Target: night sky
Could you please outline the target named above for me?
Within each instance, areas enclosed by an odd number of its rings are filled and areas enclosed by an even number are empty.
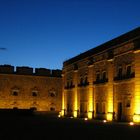
[[[10,64],[16,66],[29,66],[34,68],[41,67],[55,69],[61,69],[64,61],[81,53],[87,50],[97,46],[116,37],[133,29],[140,25],[140,0],[0,0],[0,48],[7,48],[0,50],[0,65],[6,64]]]

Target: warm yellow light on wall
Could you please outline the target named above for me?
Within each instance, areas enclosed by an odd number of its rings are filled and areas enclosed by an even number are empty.
[[[78,108],[77,101],[77,89],[75,89],[74,96],[74,109],[73,116],[76,118],[78,114],[77,113]]]
[[[64,112],[65,108],[65,103],[64,99],[65,101],[64,93],[63,91],[62,96],[62,107],[61,114],[59,115],[64,116],[66,114],[64,113],[65,111]]]
[[[88,118],[91,119],[92,119],[93,115],[93,89],[91,87],[89,90],[88,103]]]
[[[113,119],[113,113],[112,112],[108,112],[107,115],[107,119],[108,121],[112,121]]]
[[[92,112],[93,111],[89,111],[88,114],[88,119],[92,119],[92,115],[93,117]]]
[[[140,121],[140,114],[134,114],[133,118],[133,122],[139,123]]]
[[[107,110],[108,114],[107,112],[107,118],[105,118],[109,121],[112,121],[113,117],[113,95],[110,91],[108,95],[108,101]]]
[[[64,109],[62,109],[60,113],[61,116],[64,116]]]
[[[74,118],[77,118],[77,110],[74,110],[73,114]]]
[[[133,121],[136,122],[140,122],[140,90],[139,81],[136,80],[135,83],[135,90],[134,103],[134,112]]]
[[[107,111],[109,112],[113,112],[113,95],[111,94],[109,94],[108,101]]]
[[[139,114],[140,114],[140,96],[136,96],[135,94],[135,102],[134,106],[135,104],[134,109],[134,113]]]

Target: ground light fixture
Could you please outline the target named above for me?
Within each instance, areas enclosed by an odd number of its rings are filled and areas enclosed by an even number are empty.
[[[84,118],[85,121],[89,120],[87,119],[89,118]]]
[[[129,125],[132,126],[134,125],[134,122],[130,122]]]
[[[103,123],[106,123],[107,121],[108,120],[103,120]]]

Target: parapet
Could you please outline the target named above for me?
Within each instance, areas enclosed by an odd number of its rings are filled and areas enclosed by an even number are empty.
[[[35,75],[42,76],[51,76],[51,70],[50,69],[40,68],[35,68]]]
[[[59,69],[55,70],[52,70],[52,77],[61,77],[62,73],[62,70],[57,70]]]
[[[10,74],[14,73],[14,66],[8,65],[0,65],[0,73]]]
[[[52,70],[44,68],[35,68],[35,72],[34,73],[34,69],[30,67],[24,66],[19,67],[19,66],[15,68],[15,72],[14,70],[14,66],[8,65],[0,65],[0,73],[5,74],[12,74],[25,75],[29,75],[40,76],[55,77],[61,77],[62,74],[62,70],[56,69],[57,70]]]
[[[28,75],[32,75],[33,73],[33,68],[27,67],[16,67],[16,74]]]

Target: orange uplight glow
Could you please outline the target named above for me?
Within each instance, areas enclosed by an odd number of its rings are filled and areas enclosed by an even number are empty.
[[[139,123],[140,121],[140,114],[135,114],[133,117],[133,122]]]
[[[113,119],[113,113],[112,112],[108,112],[107,115],[107,119],[108,121],[112,121]]]

